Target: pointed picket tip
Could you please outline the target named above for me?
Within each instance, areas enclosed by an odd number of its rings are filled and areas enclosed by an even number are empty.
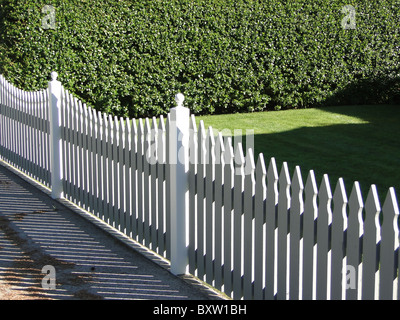
[[[392,186],[389,190],[382,208],[383,214],[383,222],[385,225],[385,219],[387,222],[386,216],[387,218],[389,214],[391,218],[399,215],[399,209],[397,199],[395,192],[395,190]]]
[[[304,188],[301,172],[301,170],[299,166],[296,166],[292,181],[292,186],[293,188],[297,188],[299,190],[303,190]]]
[[[211,145],[209,146],[214,147],[215,145],[215,138],[213,132],[213,128],[210,126],[209,125],[207,132],[207,140],[210,141]]]
[[[125,121],[129,121],[130,120],[123,118],[125,117],[120,117],[119,121],[120,131],[122,131],[124,134],[125,130]]]
[[[360,185],[358,181],[355,181],[350,195],[349,202],[349,206],[363,208],[364,204],[363,205],[363,200]]]
[[[89,107],[88,109],[87,107],[87,115],[90,121],[91,120],[93,119],[93,109]]]
[[[245,162],[244,154],[243,152],[242,143],[239,142],[236,146],[235,151],[234,149],[234,154],[235,164],[238,166],[240,166],[244,164]]]
[[[291,183],[290,175],[287,162],[283,162],[283,163],[280,174],[279,179],[280,184],[284,183],[285,184],[290,185]]]
[[[119,130],[119,120],[117,116],[114,116],[114,125],[117,131]]]
[[[343,178],[339,178],[333,195],[334,203],[346,203],[348,202],[347,195],[345,187]]]
[[[86,104],[83,104],[83,113],[86,118],[88,115],[88,108]]]
[[[225,164],[228,164],[232,162],[234,157],[234,154],[232,144],[232,138],[229,136],[225,138],[224,155],[224,160]]]
[[[259,177],[265,177],[267,173],[264,158],[263,153],[260,153],[258,156],[258,158],[256,166],[256,175]]]
[[[131,133],[131,119],[127,117],[125,120],[125,130],[127,133]]]
[[[108,125],[108,117],[106,113],[104,113],[102,114],[103,122],[104,125],[107,129]]]
[[[155,134],[156,133],[158,128],[157,119],[154,115],[152,118],[151,128],[152,134]]]
[[[205,121],[201,120],[200,119],[198,132],[200,136],[200,137],[204,137],[206,136],[206,132],[204,122]]]
[[[112,130],[114,126],[114,123],[112,115],[108,115],[108,119],[107,117],[109,124],[109,126]]]
[[[215,148],[216,164],[222,164],[224,161],[223,156],[224,158],[225,149],[223,137],[221,132],[218,132],[218,134],[215,139]]]
[[[166,125],[166,129],[169,130],[170,126],[171,116],[170,118],[170,113],[167,114]]]
[[[158,129],[162,131],[163,133],[165,130],[165,123],[163,115],[160,115],[158,125]]]
[[[77,99],[78,108],[80,115],[81,117],[83,113],[83,105],[81,101]]]
[[[139,133],[142,134],[144,133],[144,128],[143,119],[141,118],[140,117],[137,121],[138,128],[137,128]]]
[[[137,126],[137,124],[136,119],[132,119],[131,122],[131,127],[133,135],[136,136],[138,131]]]
[[[251,174],[255,171],[255,164],[253,152],[252,148],[248,148],[245,159],[245,173],[246,175]]]
[[[147,116],[145,119],[144,130],[145,134],[150,134],[151,130],[150,120]]]
[[[222,153],[226,151],[225,150],[224,140],[223,136],[221,132],[218,132],[218,134],[215,140],[216,148],[216,149],[219,148],[219,149],[222,155]]]
[[[267,175],[270,181],[271,180],[277,181],[279,178],[278,170],[277,169],[276,161],[274,157],[271,157],[270,160],[268,168]]]
[[[320,198],[324,199],[324,198],[328,199],[332,199],[332,195],[331,188],[328,175],[324,173],[320,188],[319,192]]]
[[[315,174],[313,170],[310,170],[308,176],[306,183],[305,189],[310,191],[311,192],[315,195],[319,194],[318,193],[318,189],[316,181]]]
[[[197,133],[197,128],[195,116],[193,113],[190,117],[190,130],[193,130],[193,133]]]
[[[378,193],[376,185],[371,185],[365,204],[366,212],[368,209],[368,212],[374,212],[375,214],[381,211],[381,208]]]
[[[95,124],[96,123],[98,122],[98,113],[96,112],[97,111],[91,108],[92,118]]]

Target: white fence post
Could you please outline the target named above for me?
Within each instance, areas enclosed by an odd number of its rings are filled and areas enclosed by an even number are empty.
[[[49,94],[50,128],[50,161],[51,183],[51,195],[53,199],[61,198],[63,192],[62,181],[62,157],[61,134],[61,95],[62,87],[61,82],[57,80],[58,73],[52,71],[51,76],[51,80],[49,83]]]
[[[171,234],[171,272],[176,275],[182,274],[186,274],[188,262],[187,233],[188,212],[189,204],[189,177],[188,173],[189,165],[189,127],[190,113],[188,108],[183,107],[184,95],[179,93],[174,97],[177,103],[177,107],[171,109],[170,114],[170,130],[169,141],[170,151],[169,155],[170,175],[170,200],[171,226],[170,230]]]

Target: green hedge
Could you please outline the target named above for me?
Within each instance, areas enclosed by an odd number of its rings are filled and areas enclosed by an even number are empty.
[[[16,85],[28,91],[46,87],[51,70],[57,71],[64,86],[96,109],[118,115],[136,117],[164,114],[174,105],[174,94],[184,92],[186,105],[196,114],[259,111],[268,109],[297,108],[338,104],[373,104],[399,102],[399,33],[400,1],[380,0],[344,1],[322,0],[309,1],[249,0],[75,0],[2,0],[0,7],[0,73]],[[356,29],[344,29],[341,23],[346,14],[341,11],[343,6],[351,4],[356,8]],[[54,5],[56,17],[56,29],[42,29],[42,19],[46,15],[41,11],[44,5]]]

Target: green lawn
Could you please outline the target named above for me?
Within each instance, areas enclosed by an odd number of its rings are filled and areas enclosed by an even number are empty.
[[[359,181],[362,189],[364,202],[371,184],[375,184],[378,189],[382,206],[389,187],[395,187],[397,194],[400,189],[400,105],[375,105],[373,106],[350,106],[330,107],[318,109],[303,109],[273,112],[262,112],[258,113],[202,116],[196,116],[197,123],[203,119],[206,129],[209,125],[218,130],[228,129],[233,133],[234,129],[242,129],[244,134],[246,129],[254,129],[254,137],[255,155],[263,153],[268,166],[270,157],[275,157],[279,171],[283,161],[287,161],[292,175],[295,165],[300,166],[305,184],[309,169],[313,169],[319,185],[323,174],[327,173],[330,178],[332,193],[339,177],[343,177],[349,197],[354,181]]]

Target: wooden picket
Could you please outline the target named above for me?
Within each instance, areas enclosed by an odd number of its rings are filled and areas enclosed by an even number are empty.
[[[381,210],[376,186],[372,185],[368,194],[365,207],[364,231],[363,240],[363,258],[362,267],[363,265],[362,274],[362,299],[371,300],[375,299],[376,273],[379,267],[377,263],[377,245],[380,241],[379,226],[379,215]]]
[[[289,297],[291,300],[295,300],[299,299],[300,259],[300,246],[302,235],[301,220],[304,209],[303,192],[304,188],[301,174],[300,167],[296,166],[294,175],[292,181],[292,194],[290,210],[290,247],[289,252],[290,256],[289,261],[290,261],[289,268],[289,281],[290,285],[289,290]]]
[[[311,170],[308,176],[305,187],[305,200],[303,218],[303,244],[302,253],[303,257],[302,266],[302,299],[306,300],[310,300],[314,298],[314,291],[316,268],[315,261],[316,253],[315,246],[316,240],[315,233],[316,224],[315,222],[318,214],[317,199],[318,191],[314,172]]]
[[[328,176],[324,174],[321,186],[319,190],[319,206],[317,222],[317,259],[316,282],[317,280],[316,295],[318,300],[326,300],[328,287],[330,285],[328,272],[329,252],[329,235],[330,237],[329,227],[332,218],[331,205],[332,196]]]
[[[197,127],[195,118],[192,114],[189,125],[188,208],[188,271],[234,299],[368,299],[400,299],[400,287],[398,282],[399,254],[399,209],[394,189],[390,188],[381,209],[376,186],[372,185],[364,203],[359,183],[355,181],[348,199],[343,179],[339,179],[335,186],[330,183],[328,175],[324,175],[318,189],[314,171],[309,171],[304,185],[300,167],[296,166],[292,176],[285,161],[279,169],[274,158],[270,158],[268,167],[263,154],[259,154],[257,160],[251,148],[243,150],[240,142],[232,143],[232,138],[205,126],[202,120]],[[118,118],[89,108],[63,87],[61,93],[62,189],[64,197],[165,258],[171,259],[171,191],[170,187],[171,175],[169,131],[173,125],[168,117],[138,119]],[[11,85],[0,74],[0,158],[51,189],[50,133],[49,90],[26,92]]]
[[[331,294],[330,298],[333,300],[341,300],[343,297],[343,278],[342,274],[345,266],[344,263],[345,253],[344,248],[345,240],[344,233],[347,227],[347,204],[348,202],[344,182],[341,177],[338,181],[333,197],[334,209],[332,214],[331,237]]]

